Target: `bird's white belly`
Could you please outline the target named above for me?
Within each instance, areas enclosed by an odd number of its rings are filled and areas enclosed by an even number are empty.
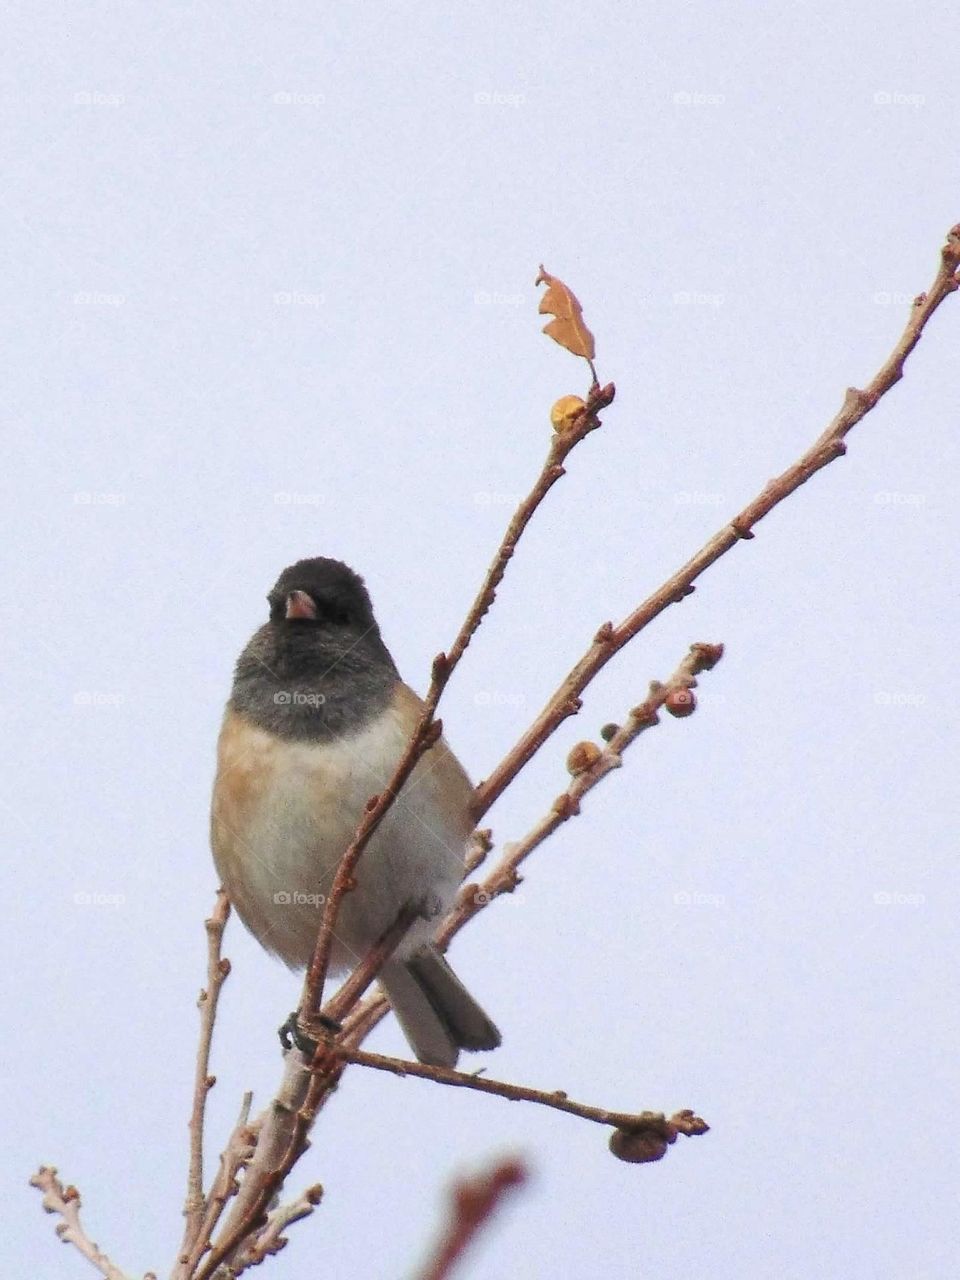
[[[227,891],[243,919],[258,939],[293,967],[306,966],[312,953],[325,904],[340,858],[351,841],[369,798],[385,787],[409,739],[409,732],[392,707],[371,727],[333,743],[283,742],[247,722],[237,743],[221,741],[220,777],[213,818],[215,854]],[[450,753],[441,742],[420,763],[360,857],[356,888],[344,898],[336,925],[333,961],[337,968],[349,967],[389,928],[401,906],[414,901],[431,916],[411,929],[401,951],[410,951],[433,933],[438,915],[450,907],[463,874],[463,855],[471,824],[458,803],[452,808],[440,785],[450,782]],[[256,780],[256,798],[235,818],[244,835],[242,846],[231,826],[230,775],[236,769],[247,769]],[[456,769],[469,793],[469,783],[457,764]]]

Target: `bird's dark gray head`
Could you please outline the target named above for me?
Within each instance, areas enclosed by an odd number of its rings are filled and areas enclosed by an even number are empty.
[[[275,625],[291,624],[295,626],[308,624],[323,628],[351,627],[363,630],[376,626],[370,599],[362,578],[341,561],[323,557],[300,560],[282,572],[267,598],[270,605],[270,622]]]
[[[270,620],[256,632],[238,659],[230,705],[261,727],[286,739],[321,740],[359,731],[388,705],[399,675],[382,640],[362,578],[342,562],[323,557],[302,560],[284,570],[268,595]]]

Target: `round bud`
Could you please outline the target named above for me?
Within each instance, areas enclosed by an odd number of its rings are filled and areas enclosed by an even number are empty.
[[[674,716],[681,718],[691,715],[696,707],[696,699],[692,690],[681,688],[671,690],[664,703],[665,709]]]
[[[584,772],[595,764],[600,757],[602,751],[595,743],[588,741],[583,741],[576,744],[569,753],[566,762],[566,766],[571,775],[576,776]]]
[[[649,1130],[630,1131],[623,1129],[616,1129],[609,1139],[609,1148],[618,1159],[631,1163],[642,1163],[653,1162],[663,1158],[668,1148],[668,1140]]]
[[[552,407],[550,413],[551,422],[555,431],[559,433],[569,430],[573,423],[584,408],[586,403],[579,397],[574,395],[567,395],[559,398]]]

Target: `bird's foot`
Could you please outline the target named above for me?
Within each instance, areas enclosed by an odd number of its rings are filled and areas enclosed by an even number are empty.
[[[307,1057],[312,1059],[317,1050],[318,1042],[304,1032],[298,1020],[296,1009],[289,1016],[279,1029],[278,1033],[282,1047],[287,1052],[293,1045]],[[342,1024],[321,1013],[316,1017],[316,1026],[334,1034],[342,1030]]]

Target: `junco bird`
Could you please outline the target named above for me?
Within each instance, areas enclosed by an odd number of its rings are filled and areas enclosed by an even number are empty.
[[[285,569],[269,594],[270,616],[240,655],[218,745],[218,764],[212,803],[211,839],[215,863],[232,905],[260,943],[295,969],[310,963],[327,891],[369,799],[386,785],[416,726],[423,703],[402,680],[381,637],[362,578],[338,560],[314,557]],[[422,1062],[453,1067],[460,1049],[487,1050],[500,1045],[500,1034],[431,941],[439,919],[451,905],[464,874],[464,851],[473,826],[470,816],[471,782],[443,738],[423,756],[361,856],[355,889],[343,897],[330,961],[334,970],[348,970],[390,928],[405,905],[421,912],[379,977],[413,1051]]]

